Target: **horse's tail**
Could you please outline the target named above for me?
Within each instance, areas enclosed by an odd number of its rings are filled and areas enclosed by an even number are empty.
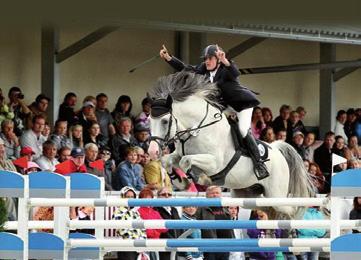
[[[303,161],[301,157],[293,147],[287,143],[282,141],[276,141],[272,143],[272,147],[274,147],[278,149],[286,159],[289,169],[290,178],[289,183],[288,193],[288,197],[315,197],[315,188],[311,180],[311,177],[307,171],[304,165]],[[296,213],[301,214],[301,211]]]

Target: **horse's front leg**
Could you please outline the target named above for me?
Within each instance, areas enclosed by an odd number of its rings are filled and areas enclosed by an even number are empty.
[[[188,170],[190,170],[192,166],[195,166],[202,170],[202,171],[208,175],[211,174],[215,173],[217,170],[217,162],[216,157],[210,154],[197,154],[193,155],[187,155],[183,156],[179,163],[179,165],[184,172],[188,172]]]

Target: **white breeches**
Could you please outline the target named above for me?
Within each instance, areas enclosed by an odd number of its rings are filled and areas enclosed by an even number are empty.
[[[247,108],[249,109],[245,109],[240,112],[237,112],[237,115],[239,123],[239,129],[242,136],[243,137],[245,137],[247,135],[249,128],[250,130],[252,117],[253,108]]]

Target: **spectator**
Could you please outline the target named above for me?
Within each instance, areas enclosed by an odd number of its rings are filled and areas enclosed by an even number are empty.
[[[140,165],[136,163],[138,155],[136,149],[133,147],[131,147],[127,149],[126,156],[126,160],[120,163],[117,168],[115,180],[116,180],[115,186],[115,190],[120,190],[122,187],[127,186],[131,187],[139,191],[145,187],[144,183],[142,179],[141,178],[141,167]]]
[[[190,260],[188,259],[195,260],[203,260],[203,253],[201,252],[180,252],[179,251],[177,260]],[[186,207],[182,207],[182,214],[181,219],[184,220],[188,220],[192,221],[195,220],[195,214],[197,210],[197,207],[191,206],[184,206]],[[201,239],[201,230],[199,229],[192,229],[192,233],[185,238],[189,239]]]
[[[262,110],[262,114],[264,121],[264,123],[267,125],[265,126],[269,126],[273,127],[272,126],[273,115],[271,109],[267,107],[263,107]]]
[[[282,128],[281,128],[276,132],[275,133],[276,140],[286,141],[287,136],[287,132],[286,129]]]
[[[345,132],[344,127],[345,124],[347,119],[347,115],[345,110],[340,110],[337,112],[335,128],[334,131],[336,136],[340,136],[344,138],[345,143],[348,143],[348,138]]]
[[[257,239],[268,238],[280,238],[281,236],[281,230],[277,229],[276,230],[264,229],[248,229],[247,232],[249,238]],[[275,252],[249,252],[250,259],[276,259],[276,255]],[[268,216],[267,213],[261,210],[254,210],[252,214],[251,218],[257,220],[268,220]]]
[[[145,125],[145,127],[150,128],[150,119],[151,103],[151,99],[149,98],[144,98],[142,101],[142,111],[135,119],[135,124],[136,124],[140,123]]]
[[[27,117],[27,127],[29,130],[32,126],[32,118],[35,116],[40,115],[44,117],[45,121],[47,121],[47,111],[50,100],[51,99],[43,94],[40,94],[36,97],[35,102],[33,102],[29,107],[31,113],[29,117]]]
[[[309,160],[310,162],[314,161],[314,150],[316,149],[315,146],[315,137],[316,137],[314,133],[310,132],[308,132],[305,137],[304,139],[303,146],[305,153],[305,159]]]
[[[290,116],[290,109],[291,109],[289,105],[282,105],[279,110],[280,114],[278,117],[276,117],[272,124],[272,126],[274,130],[276,133],[282,129],[285,129],[287,132],[288,126],[288,120]]]
[[[76,94],[72,92],[68,92],[65,96],[62,104],[59,106],[58,121],[66,121],[69,127],[75,124],[78,120],[78,119],[74,110],[77,100],[77,98]]]
[[[46,139],[41,133],[43,130],[45,124],[45,120],[43,116],[42,115],[38,115],[33,117],[32,124],[32,128],[24,132],[20,139],[20,143],[22,147],[28,146],[31,147],[32,151],[35,153],[33,157],[34,159],[38,159],[42,154],[42,146]]]
[[[285,140],[289,143],[292,143],[293,135],[296,132],[300,132],[304,135],[306,132],[305,128],[302,122],[303,121],[300,121],[298,112],[294,111],[292,111],[288,120],[287,135],[287,139]]]
[[[335,137],[335,141],[334,145],[332,149],[332,152],[338,155],[347,159],[348,161],[351,157],[351,153],[347,146],[345,145],[345,141],[343,137],[339,135]]]
[[[155,159],[157,160],[153,160],[148,163],[144,165],[143,175],[146,183],[152,185],[158,189],[165,187],[170,188],[168,189],[172,190],[172,184],[169,175],[168,175],[166,170],[162,165],[160,159]]]
[[[97,120],[95,114],[95,109],[94,111],[95,106],[93,102],[89,101],[85,101],[87,102],[84,102],[81,110],[79,114],[79,123],[83,128],[83,138],[84,140],[85,136],[93,123],[98,121]]]
[[[112,137],[111,142],[111,146],[113,157],[117,165],[125,159],[125,153],[128,148],[137,144],[136,140],[131,134],[132,127],[132,123],[131,119],[127,117],[124,117],[120,119],[120,120],[117,124],[117,134]]]
[[[301,131],[297,131],[293,133],[293,136],[291,144],[295,149],[301,157],[303,159],[305,159],[305,150],[303,146],[304,136],[304,135]]]
[[[298,237],[301,238],[322,238],[326,234],[326,230],[324,229],[298,229]],[[317,208],[319,207],[310,207],[309,209],[308,207],[303,217],[304,220],[323,220],[324,218],[323,213]],[[300,255],[301,259],[318,259],[319,253],[320,252],[301,252]]]
[[[0,138],[0,170],[15,171],[15,172],[17,171],[15,166],[14,165],[11,160],[6,158],[6,154],[5,145],[4,141]]]
[[[311,163],[308,159],[304,159],[303,161],[305,168],[307,171],[308,173],[309,171],[310,163]]]
[[[116,124],[117,125],[123,117],[125,117],[130,118],[133,122],[133,115],[131,114],[132,106],[132,102],[130,97],[126,95],[123,95],[119,97],[115,107],[111,114]]]
[[[18,137],[22,135],[24,130],[25,130],[24,121],[30,116],[31,112],[29,108],[26,105],[23,100],[24,99],[24,95],[22,93],[20,88],[16,87],[11,87],[8,93],[8,96],[10,101],[8,105],[10,110],[10,111],[14,112],[14,119],[13,117],[14,125],[14,131],[15,133]]]
[[[149,136],[150,129],[143,124],[142,123],[138,123],[135,127],[134,132],[134,136],[136,140],[136,146],[140,147],[145,151],[147,151],[149,147],[149,142],[150,134]]]
[[[45,122],[44,127],[41,133],[45,138],[45,140],[48,140],[51,132],[51,128],[49,123],[47,122]]]
[[[80,207],[71,208],[71,210],[75,210],[76,215],[75,220],[92,220],[92,216],[94,212],[94,207],[84,206]],[[90,234],[90,235],[94,235],[95,233],[94,228],[85,228],[81,229],[76,229],[76,232]],[[72,219],[74,219],[73,217]]]
[[[65,147],[63,147],[58,150],[58,160],[60,163],[71,159],[71,148],[69,147],[63,146]]]
[[[162,218],[162,219],[169,220],[179,220],[180,218],[177,209],[173,207],[156,207],[155,210],[158,211]],[[174,239],[178,238],[181,234],[180,235],[180,230],[174,229],[168,229],[168,232],[160,234],[160,238],[169,239]],[[166,187],[164,187],[159,190],[157,194],[159,198],[163,199],[172,197],[172,194],[171,190]],[[170,252],[159,252],[160,260],[170,260]]]
[[[261,133],[260,140],[264,141],[265,142],[270,144],[271,143],[275,141],[275,135],[273,131],[273,128],[271,126],[267,126],[267,127],[263,129]]]
[[[361,159],[361,149],[358,145],[358,139],[356,135],[351,135],[349,138],[349,142],[348,147],[350,151],[351,155],[351,157],[358,159]]]
[[[77,124],[72,126],[71,125],[69,132],[71,144],[71,147],[76,148],[82,148],[84,147],[83,134],[83,128],[81,125]]]
[[[1,128],[2,132],[0,134],[1,139],[5,142],[4,143],[6,151],[6,155],[8,159],[14,160],[20,156],[20,149],[21,149],[18,137],[16,135],[14,132],[14,123],[12,120],[6,119],[5,120],[1,122]]]
[[[353,209],[350,211],[349,215],[349,219],[352,220],[360,220],[361,218],[361,197],[354,197],[353,202]],[[356,229],[352,229],[352,233],[361,233],[361,228],[354,228]]]
[[[203,207],[198,209],[197,214],[197,219],[202,220],[230,220],[231,218],[226,208],[220,207]],[[213,239],[234,238],[233,230],[227,230],[206,229],[201,230],[202,238]],[[221,253],[204,253],[204,260],[223,260],[229,258],[229,252],[223,252]],[[209,186],[206,191],[206,198],[220,198],[222,195],[221,188],[218,186]]]
[[[335,136],[333,132],[327,132],[325,135],[323,144],[318,148],[315,150],[314,155],[314,160],[319,166],[322,172],[325,177],[326,182],[324,190],[325,193],[328,193],[330,190],[331,177],[332,167],[332,148],[335,142]]]
[[[350,138],[353,134],[354,136],[355,125],[357,117],[356,118],[355,110],[352,108],[351,108],[347,110],[346,115],[347,113],[347,118],[345,123],[344,126],[344,130],[347,137]]]
[[[149,207],[140,207],[138,210],[142,220],[162,220],[162,218],[158,211],[157,211],[151,207],[147,206]],[[146,234],[148,239],[159,239],[161,234],[166,232],[169,230],[165,229],[146,229]],[[154,195],[151,189],[147,188],[144,188],[139,194],[139,199],[153,199]]]
[[[67,165],[64,167],[57,167],[56,172],[64,175],[76,172],[81,172],[86,173],[87,171],[87,169],[84,163],[85,159],[84,149],[83,151],[83,149],[78,147],[79,148],[73,148],[71,152],[71,158],[69,162],[69,165]]]
[[[33,155],[35,154],[31,147],[27,146],[26,146],[22,148],[21,147],[20,153],[20,157],[22,157],[27,156],[27,160],[29,161],[33,161]]]
[[[115,163],[113,159],[111,159],[111,153],[109,147],[104,147],[100,149],[100,151],[98,157],[104,161],[104,174],[105,182],[109,188],[110,185],[112,191],[113,189],[113,181],[115,169]]]
[[[112,136],[116,133],[113,123],[113,119],[108,109],[107,110],[108,99],[107,95],[103,93],[101,93],[96,96],[96,112],[95,110],[96,117],[100,127],[100,131],[106,142],[107,141],[111,138],[109,137]]]
[[[55,123],[54,132],[50,137],[49,139],[54,142],[58,150],[63,147],[72,147],[72,143],[70,139],[67,136],[67,126],[68,124],[66,120],[60,121],[62,120],[57,120]]]
[[[228,211],[232,220],[239,220],[239,212],[240,208],[237,206],[230,206],[232,207],[228,207]],[[244,252],[230,252],[230,256],[228,260],[246,260]],[[233,231],[236,239],[243,239],[248,237],[244,229],[234,229]],[[248,221],[249,217],[249,215],[247,219]]]
[[[266,123],[265,125],[264,121],[261,108],[257,106],[253,108],[251,125],[252,133],[255,138],[259,139],[260,137],[261,131],[266,127]]]
[[[311,162],[310,164],[309,162],[309,167],[308,171],[311,177],[312,182],[315,188],[317,189],[317,193],[324,193],[325,179],[325,178],[321,171],[319,167],[316,163]]]
[[[348,162],[348,169],[359,169],[360,167],[360,163],[358,159],[356,158],[351,158]]]
[[[124,221],[128,221],[141,220],[140,214],[136,208],[132,207],[117,207],[113,214],[112,219],[117,220]],[[146,239],[146,233],[145,229],[125,229],[117,229],[116,234],[119,238],[127,240],[132,239]],[[120,191],[120,197],[127,199],[136,199],[136,193],[134,189],[130,187],[124,186]],[[134,260],[138,260],[138,253],[134,251],[135,252],[117,252],[118,259]]]
[[[94,106],[95,108],[97,103],[96,97],[92,96],[93,95],[89,95],[87,96],[83,99],[83,104],[87,102],[91,102]]]
[[[94,122],[93,122],[88,130],[88,132],[85,136],[85,137],[84,141],[85,145],[89,143],[93,143],[93,144],[97,145],[98,148],[102,148],[102,147],[106,146],[107,142],[105,138],[100,132],[100,127],[98,123]]]
[[[41,169],[37,163],[30,161],[28,161],[28,164],[26,168],[24,168],[23,173],[23,174],[27,175],[33,172],[37,172],[42,170]]]
[[[302,123],[303,124],[304,119],[307,113],[307,112],[304,107],[300,106],[299,105],[296,109],[296,111],[299,115],[299,119]]]
[[[56,168],[54,167],[59,163],[58,160],[55,158],[57,154],[57,149],[56,144],[49,140],[47,141],[45,141],[43,145],[43,155],[39,157],[36,161],[36,163],[40,166],[41,170],[45,171],[49,171],[54,172]]]
[[[98,168],[96,168],[90,165],[92,163],[96,161],[98,157],[98,153],[99,151],[98,146],[92,143],[88,143],[90,144],[86,144],[84,148],[85,154],[85,163],[87,170],[87,172],[96,176],[100,177],[104,177],[104,169],[102,170]],[[109,186],[108,188],[106,184],[106,190],[109,190]]]

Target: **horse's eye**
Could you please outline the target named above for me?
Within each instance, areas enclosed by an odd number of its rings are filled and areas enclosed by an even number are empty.
[[[163,125],[167,125],[168,124],[168,120],[166,119],[162,119],[161,122]]]

